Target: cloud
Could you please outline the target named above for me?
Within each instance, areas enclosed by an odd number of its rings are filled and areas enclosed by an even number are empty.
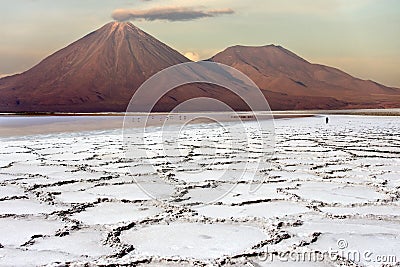
[[[191,60],[196,62],[200,60],[200,55],[198,53],[194,52],[187,52],[183,55],[186,57]]]
[[[118,9],[114,10],[112,14],[112,18],[118,21],[139,20],[156,21],[154,20],[177,21],[187,21],[194,20],[202,18],[211,17],[215,17],[220,15],[229,14],[233,14],[234,10],[228,8],[224,9],[203,10],[191,7],[156,7],[158,8],[144,9],[146,10],[124,9]]]

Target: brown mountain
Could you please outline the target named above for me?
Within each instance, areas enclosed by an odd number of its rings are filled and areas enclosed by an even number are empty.
[[[48,57],[32,68],[24,73],[0,79],[0,112],[124,112],[132,96],[143,82],[159,71],[179,63],[190,62],[187,58],[130,23],[112,22],[95,31]],[[383,86],[370,81],[363,81],[352,77],[336,69],[310,63],[281,47],[269,46],[256,48],[237,46],[226,49],[211,59],[234,67],[245,73],[257,83],[268,100],[272,109],[278,110],[299,109],[338,109],[356,107],[399,107],[399,90]],[[197,97],[209,97],[221,100],[237,110],[244,110],[248,108],[239,98],[223,88],[207,84],[193,84],[177,88],[169,93],[157,103],[153,111],[168,111],[183,101]],[[152,102],[152,91],[139,100],[138,106]],[[217,72],[213,79],[230,79]],[[208,106],[199,107],[206,110]]]
[[[159,71],[173,65],[189,61],[186,57],[129,23],[122,23],[114,22],[108,24],[55,53],[24,73],[0,79],[0,111],[53,111],[76,112],[112,111],[124,111],[135,90],[147,79]]]
[[[298,100],[311,101],[316,101],[315,97],[329,97],[337,100],[331,108],[389,108],[400,107],[400,89],[388,87],[375,82],[358,79],[338,69],[318,64],[313,64],[280,46],[268,45],[269,46],[257,47],[235,46],[227,49],[211,58],[211,61],[222,63],[233,67],[241,71],[250,77],[261,89],[279,93],[287,94],[289,99],[294,99],[291,97],[298,97]],[[299,103],[293,108],[310,108],[308,103]],[[321,106],[329,107],[328,99],[322,99]],[[272,99],[272,107],[277,108],[274,100]]]

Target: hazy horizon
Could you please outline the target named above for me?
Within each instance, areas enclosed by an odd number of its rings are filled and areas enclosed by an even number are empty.
[[[291,1],[254,0],[248,1],[206,0],[200,5],[188,1],[174,0],[96,1],[77,1],[23,0],[18,2],[9,3],[0,10],[0,21],[2,25],[0,33],[0,77],[25,71],[46,57],[114,19],[121,20],[129,20],[134,24],[192,59],[206,59],[230,46],[237,45],[259,46],[271,44],[280,45],[288,49],[311,62],[337,67],[359,78],[370,79],[389,86],[400,87],[400,70],[398,66],[400,62],[400,37],[396,26],[400,21],[400,2],[393,0],[355,0],[350,2],[342,0],[313,1],[309,0]]]

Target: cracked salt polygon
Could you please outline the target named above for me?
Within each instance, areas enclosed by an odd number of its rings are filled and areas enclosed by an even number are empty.
[[[128,244],[132,244],[136,249],[136,252],[144,255],[167,257],[178,256],[182,258],[211,259],[243,253],[258,243],[269,238],[269,235],[264,233],[259,229],[255,227],[241,225],[223,224],[177,223],[166,225],[155,225],[126,231],[121,234],[121,241]]]

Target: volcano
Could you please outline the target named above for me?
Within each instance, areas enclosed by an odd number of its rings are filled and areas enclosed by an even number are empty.
[[[180,53],[128,22],[111,22],[48,57],[26,72],[0,79],[0,112],[70,112],[75,113],[98,112],[125,112],[131,98],[142,83],[159,71],[174,65],[191,61]],[[273,110],[318,109],[372,108],[383,108],[400,107],[400,90],[384,86],[371,81],[360,80],[337,69],[308,62],[291,52],[279,46],[270,45],[262,47],[235,46],[226,49],[209,60],[231,66],[248,75],[260,88]],[[247,106],[238,97],[231,94],[229,90],[208,84],[191,84],[177,88],[170,92],[157,103],[152,111],[169,111],[186,100],[198,97],[209,97],[222,101],[235,110],[247,110]],[[143,98],[144,105],[149,101]],[[152,92],[148,92],[150,100]]]
[[[24,111],[49,112],[89,112],[112,111],[125,111],[128,104],[135,90],[147,79],[159,71],[179,63],[190,62],[187,58],[130,23],[112,22],[95,31],[48,57],[31,69],[21,74],[0,79],[0,110],[12,112]]]

